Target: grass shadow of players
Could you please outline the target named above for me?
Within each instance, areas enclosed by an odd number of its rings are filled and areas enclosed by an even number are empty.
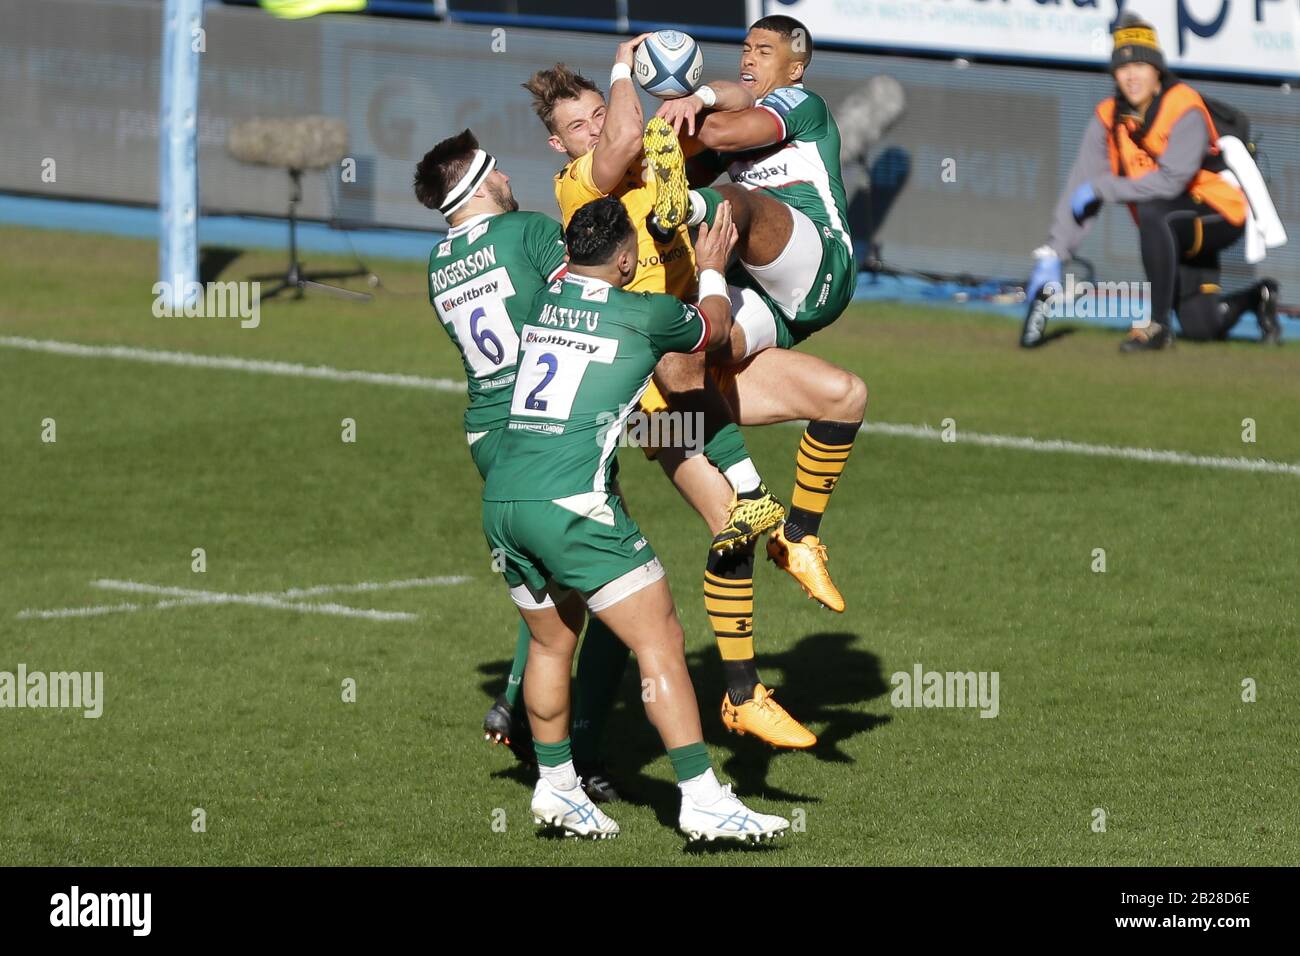
[[[480,683],[480,689],[488,698],[488,705],[504,692],[513,662],[510,658],[480,663],[476,669],[478,674],[483,677]]]
[[[877,655],[855,646],[859,636],[845,632],[819,632],[802,637],[795,646],[779,654],[759,654],[758,662],[763,681],[781,685],[779,700],[797,719],[816,730],[820,725],[817,744],[805,753],[821,762],[850,764],[854,759],[844,750],[845,741],[890,722],[890,717],[861,713],[856,707],[889,691]],[[646,767],[663,756],[662,742],[645,717],[639,673],[631,660],[618,690],[604,735],[608,767],[626,801],[651,807],[662,825],[675,828],[681,795],[673,783],[645,773]],[[688,653],[688,665],[699,697],[705,741],[729,752],[720,769],[722,778],[733,783],[738,796],[798,804],[818,803],[819,796],[771,787],[766,780],[774,759],[807,759],[778,750],[756,739],[728,734],[718,717],[724,683],[721,664],[714,647],[703,647]],[[490,701],[500,692],[511,662],[503,659],[480,664],[476,670],[484,677],[481,686]],[[530,789],[536,778],[534,769],[513,762],[509,767],[491,772],[494,779],[511,779]],[[773,846],[728,843],[690,847],[690,852],[706,853],[747,848],[750,852],[771,850]]]
[[[764,680],[782,685],[778,698],[794,717],[813,728],[822,725],[817,744],[805,753],[826,763],[851,763],[853,759],[842,747],[847,740],[889,722],[890,717],[861,713],[855,706],[883,695],[889,691],[877,655],[854,646],[858,636],[844,632],[824,632],[807,635],[792,648],[780,654],[758,654],[758,665]],[[715,648],[701,648],[688,655],[688,665],[699,697],[706,743],[730,751],[720,768],[722,777],[734,784],[737,795],[803,804],[820,802],[818,796],[772,787],[766,780],[774,759],[806,759],[776,749],[757,739],[728,734],[718,717],[724,680]],[[651,805],[664,825],[675,825],[680,800],[676,786],[642,772],[664,752],[657,735],[644,717],[636,671],[630,667],[606,732],[606,749],[610,771],[632,801]]]
[[[199,271],[199,281],[204,284],[215,281],[226,269],[242,255],[242,250],[225,247],[205,247],[200,250],[198,267]]]

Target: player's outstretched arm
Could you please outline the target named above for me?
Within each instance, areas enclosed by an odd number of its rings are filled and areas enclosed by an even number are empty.
[[[774,111],[760,106],[730,112],[711,112],[705,115],[698,124],[696,138],[705,147],[723,152],[739,152],[780,142],[786,135],[784,123]]]
[[[713,228],[704,223],[700,225],[695,245],[696,259],[699,272],[699,308],[707,320],[708,330],[703,349],[710,352],[729,343],[732,331],[732,311],[724,274],[730,253],[738,240],[738,232],[732,219],[730,203],[725,201],[718,206]]]
[[[715,101],[710,107],[716,111],[738,111],[752,108],[755,104],[755,98],[748,88],[736,81],[720,80],[715,80],[706,85],[714,92]]]
[[[734,81],[719,80],[701,87],[692,95],[665,101],[655,114],[671,124],[680,137],[684,129],[688,136],[695,134],[699,114],[706,109],[717,111],[739,111],[754,107],[755,99],[746,87]]]
[[[605,121],[592,155],[592,181],[601,194],[609,195],[615,189],[642,148],[644,120],[632,75],[635,49],[650,33],[644,33],[619,45],[611,78],[610,90]]]

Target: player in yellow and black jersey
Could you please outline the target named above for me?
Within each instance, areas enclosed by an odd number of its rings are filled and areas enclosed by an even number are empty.
[[[817,738],[780,707],[759,679],[754,660],[753,581],[754,541],[784,520],[784,510],[761,482],[726,403],[710,379],[702,392],[667,395],[674,412],[704,411],[706,422],[725,421],[721,428],[707,425],[704,455],[689,455],[681,448],[660,448],[657,458],[684,498],[702,515],[715,537],[707,560],[704,584],[705,602],[723,661],[728,690],[723,707],[729,729],[757,736],[778,747],[805,748],[813,745]],[[657,182],[643,174],[644,119],[631,74],[634,51],[644,34],[618,46],[608,104],[594,82],[560,64],[536,73],[523,85],[532,95],[535,111],[547,130],[549,146],[569,159],[554,179],[562,223],[567,223],[578,208],[596,198],[612,194],[623,203],[638,233],[638,269],[629,291],[664,292],[689,300],[695,297],[695,263],[687,228],[682,225],[658,242],[646,226],[657,196]],[[655,390],[644,411],[654,412],[669,407]]]

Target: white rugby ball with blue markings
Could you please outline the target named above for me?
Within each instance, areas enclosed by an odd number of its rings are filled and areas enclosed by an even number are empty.
[[[635,52],[635,76],[641,87],[658,98],[671,99],[689,95],[697,89],[702,79],[702,54],[695,40],[684,32],[664,30],[654,33],[639,45]]]

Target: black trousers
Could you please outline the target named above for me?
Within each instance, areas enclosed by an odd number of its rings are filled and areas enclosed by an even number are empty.
[[[1210,206],[1197,202],[1187,193],[1170,200],[1152,200],[1136,204],[1142,261],[1151,286],[1150,321],[1169,327],[1171,311],[1176,310],[1183,337],[1202,340],[1223,338],[1244,310],[1220,298],[1219,252],[1240,238],[1245,230],[1242,226],[1234,226]]]

